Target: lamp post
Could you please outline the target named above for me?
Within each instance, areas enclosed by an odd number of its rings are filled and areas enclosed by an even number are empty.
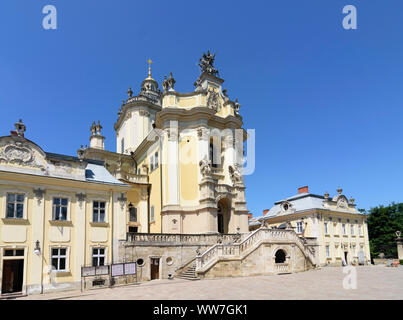
[[[41,252],[40,245],[39,239],[38,241],[37,239],[35,247],[33,253],[34,251],[34,254],[39,256]]]

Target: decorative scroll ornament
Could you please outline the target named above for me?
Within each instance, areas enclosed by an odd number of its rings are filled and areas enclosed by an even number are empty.
[[[121,209],[124,210],[124,207],[126,203],[127,199],[124,194],[125,193],[121,193],[121,196],[118,198],[117,199],[120,203]]]
[[[44,196],[45,191],[46,190],[42,189],[37,188],[39,189],[34,189],[33,191],[34,195],[37,199],[38,203],[39,206]]]
[[[209,91],[209,94],[207,102],[207,107],[212,109],[216,112],[219,112],[221,108],[221,105],[219,99],[219,95],[218,93],[213,91]]]
[[[79,202],[80,209],[81,207],[82,209],[82,205],[86,198],[86,194],[82,193],[78,193],[80,194],[76,194],[76,197]]]
[[[0,162],[4,162],[14,164],[19,164],[19,165],[35,167],[40,168],[44,168],[44,166],[38,163],[33,150],[29,146],[29,145],[21,141],[14,141],[5,145],[0,151]]]
[[[337,201],[337,207],[340,208],[346,208],[348,207],[348,203],[346,199],[343,197],[339,197],[339,199]]]

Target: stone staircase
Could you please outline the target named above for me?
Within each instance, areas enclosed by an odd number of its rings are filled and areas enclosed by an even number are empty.
[[[176,277],[181,279],[192,280],[192,281],[196,280],[200,280],[200,278],[196,276],[196,264],[194,261],[194,263],[187,267],[179,273]]]
[[[300,249],[306,259],[313,267],[317,267],[315,252],[306,243],[306,242],[297,235],[294,230],[286,229],[270,229],[266,227],[261,227],[253,232],[239,243],[225,244],[215,244],[203,253],[196,257],[196,271],[199,277],[207,271],[213,266],[221,261],[227,261],[237,259],[241,261],[263,243],[270,244],[294,244]],[[281,264],[276,264],[275,267],[276,272],[289,272],[289,265]]]

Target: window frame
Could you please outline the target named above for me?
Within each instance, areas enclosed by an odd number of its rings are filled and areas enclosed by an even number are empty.
[[[97,246],[93,246],[95,247],[91,247],[91,266],[94,267],[104,266],[107,265],[107,247]],[[103,264],[101,265],[99,264],[100,260],[103,256]],[[97,260],[97,265],[94,265],[94,258],[98,259]],[[100,254],[99,251],[100,250],[104,249],[102,250],[104,250],[103,254]],[[97,250],[98,250],[98,254],[94,255],[94,251]]]
[[[27,196],[25,192],[13,191],[7,191],[5,194],[5,219],[13,219],[22,220],[26,219],[25,210],[26,212],[26,207],[27,203],[26,202]],[[11,217],[8,216],[8,210],[9,200],[8,202],[9,195],[14,195],[15,199],[12,203],[14,207],[13,210],[13,216]],[[22,205],[22,217],[17,217],[17,210],[18,204]],[[17,198],[18,194],[23,196],[23,201],[18,201]]]
[[[159,166],[159,157],[158,152],[157,150],[154,154],[154,169],[157,169]]]
[[[125,148],[124,149],[125,145],[125,141],[124,137],[122,137],[120,143],[121,141],[120,149],[121,147],[121,152],[119,153],[124,154]]]
[[[60,195],[52,195],[51,200],[52,198],[52,221],[70,221],[70,207],[71,197]],[[56,217],[56,208],[57,206],[61,207],[59,208],[66,207],[66,218],[65,220],[59,219],[55,219]],[[67,200],[67,204],[65,205],[60,205],[62,204],[56,205],[55,205],[54,201],[55,199],[59,199],[60,200],[65,199]],[[59,218],[61,214],[61,211],[59,211]]]
[[[327,245],[325,246],[326,258],[330,258],[331,257],[330,254],[330,245]]]
[[[150,164],[150,172],[154,171],[154,156],[153,154],[150,158],[149,162]]]
[[[108,211],[107,209],[108,205],[108,201],[107,201],[104,199],[91,199],[92,201],[92,222],[95,223],[107,223],[107,215]],[[97,202],[99,204],[98,211],[98,219],[96,222],[94,219],[95,202]],[[105,204],[103,210],[104,208],[104,220],[102,221],[99,220],[100,216],[100,210],[102,210],[101,206],[100,208],[100,203],[104,203]]]
[[[296,228],[297,233],[302,234],[303,232],[303,222],[301,221],[297,221]]]
[[[328,235],[329,234],[328,230],[329,232],[328,227],[328,222],[324,222],[324,229],[325,235]]]
[[[52,267],[52,271],[59,272],[68,272],[69,270],[69,247],[59,246],[56,247],[54,246],[50,248],[50,263]],[[65,268],[63,269],[53,269],[54,265],[53,264],[53,259],[55,259],[55,257],[58,261],[58,268],[60,268],[60,259],[64,258],[65,260]],[[60,250],[64,250],[62,249],[66,250],[65,254],[63,255],[60,254]],[[53,255],[53,250],[58,250],[58,254],[57,255]]]
[[[138,208],[134,206],[130,209],[129,207],[129,222],[136,222],[134,223],[138,222]],[[135,213],[135,218],[137,219],[133,220],[131,218],[131,209],[134,209]]]

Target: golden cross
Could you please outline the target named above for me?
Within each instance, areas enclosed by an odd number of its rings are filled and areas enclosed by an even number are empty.
[[[151,59],[148,59],[147,62],[149,64],[148,77],[151,78],[151,64],[153,63]]]

